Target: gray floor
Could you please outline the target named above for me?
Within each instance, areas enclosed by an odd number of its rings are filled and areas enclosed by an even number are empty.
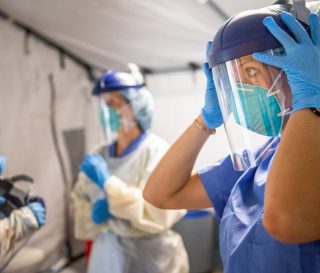
[[[86,271],[86,266],[84,260],[85,259],[82,259],[74,263],[67,268],[63,269],[65,270],[60,271],[60,273],[85,273]]]
[[[81,259],[73,264],[67,268],[66,268],[59,273],[86,273],[86,266],[84,260],[85,259]],[[224,273],[221,271],[216,271],[212,273]]]

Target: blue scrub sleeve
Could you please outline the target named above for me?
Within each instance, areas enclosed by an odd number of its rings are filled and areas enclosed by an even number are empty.
[[[215,210],[218,222],[220,222],[224,210],[228,199],[230,195],[231,191],[238,180],[243,173],[243,171],[238,171],[234,170],[232,161],[230,156],[216,162],[215,164],[202,169],[198,170],[199,177],[205,188],[213,206]]]

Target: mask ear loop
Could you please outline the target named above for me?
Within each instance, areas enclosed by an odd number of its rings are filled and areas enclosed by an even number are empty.
[[[275,96],[275,95],[280,93],[280,90],[278,89],[274,91],[272,91],[272,90],[275,86],[281,77],[283,73],[283,70],[281,70],[279,74],[277,76],[271,87],[269,89],[267,93],[267,97],[274,96]],[[287,108],[285,109],[276,115],[279,117],[281,117],[287,115],[289,115],[293,112],[289,109],[291,108]]]
[[[117,111],[117,112],[120,117],[120,123],[123,124],[124,131],[127,133],[130,129],[136,125],[137,123],[134,119],[134,121],[129,120],[121,115],[122,110],[126,108],[130,107],[130,103],[129,102],[127,103],[121,107],[122,108]]]
[[[281,92],[280,91],[279,89],[278,89],[274,91],[272,91],[272,90],[278,82],[282,75],[283,71],[282,69],[277,76],[271,87],[269,88],[267,93],[267,97],[273,96]]]
[[[125,125],[124,126],[124,129],[126,133],[132,128],[136,125],[136,122],[128,120],[124,118],[121,119],[121,124]]]
[[[288,108],[284,110],[277,114],[278,117],[282,117],[288,115],[289,115],[293,112],[289,109],[291,108]]]

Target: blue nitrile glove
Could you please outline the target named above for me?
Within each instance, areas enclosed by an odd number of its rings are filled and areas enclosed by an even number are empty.
[[[107,201],[104,197],[104,199],[100,199],[95,202],[92,207],[91,216],[92,221],[96,224],[101,224],[108,220],[112,217],[109,211],[109,206]]]
[[[275,56],[268,53],[254,53],[253,56],[258,61],[281,68],[286,73],[288,81],[292,91],[292,102],[293,112],[301,109],[313,107],[320,108],[320,26],[319,19],[316,14],[310,14],[311,39],[307,32],[291,14],[283,12],[281,15],[282,20],[294,35],[295,39],[294,39],[279,27],[275,22],[273,18],[269,17],[264,19],[264,24],[277,40],[284,46],[285,54],[281,56]]]
[[[6,158],[2,155],[0,155],[0,175],[1,175],[5,167],[6,162]]]
[[[203,119],[205,123],[208,128],[216,128],[220,126],[223,122],[221,111],[218,100],[215,86],[214,84],[212,72],[207,62],[206,61],[203,65],[203,70],[207,80],[207,84],[205,94],[205,104],[201,111],[201,114]],[[207,44],[206,52],[206,56],[207,56],[212,45],[213,44],[210,40]]]
[[[2,196],[0,196],[0,205],[2,205],[6,202],[6,198]]]
[[[80,166],[80,170],[85,173],[88,177],[89,178],[101,188],[103,189],[104,185],[107,180],[109,176],[109,174],[106,162],[102,157],[102,156],[98,154],[95,154],[91,155],[85,155],[84,159]]]
[[[46,221],[46,210],[42,203],[38,202],[32,202],[27,205],[27,206],[33,213],[35,216],[40,227],[44,225]]]

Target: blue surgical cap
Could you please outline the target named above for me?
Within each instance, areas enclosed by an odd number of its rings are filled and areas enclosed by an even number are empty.
[[[145,87],[139,89],[131,88],[124,90],[120,91],[120,92],[129,102],[132,108],[134,116],[139,125],[143,131],[150,129],[152,121],[153,114],[154,108],[154,100],[152,95]]]

